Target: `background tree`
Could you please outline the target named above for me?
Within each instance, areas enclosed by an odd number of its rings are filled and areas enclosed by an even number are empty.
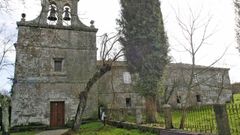
[[[10,128],[9,115],[9,111],[10,101],[11,101],[9,96],[7,91],[6,93],[5,91],[5,93],[2,94],[1,92],[0,99],[0,101],[2,110],[1,114],[2,112],[2,135],[10,135],[9,130],[10,132]]]
[[[2,108],[2,125],[3,127],[2,129],[2,133],[3,135],[7,135],[11,134],[9,132],[10,125],[9,118],[9,113],[10,97],[6,94],[4,94],[0,93],[0,104]],[[4,41],[6,40],[2,40],[1,42],[0,40],[0,73],[7,70],[9,66],[13,66],[13,64],[9,61],[7,60],[7,56],[10,51],[12,51],[12,46],[8,44],[10,41],[11,40]],[[0,75],[1,78],[3,76],[1,75]],[[1,31],[0,33],[1,35]],[[1,87],[0,89],[2,89]]]
[[[125,55],[127,60],[129,71],[133,74],[137,74],[138,76],[137,82],[135,88],[138,91],[145,97],[146,117],[146,122],[156,122],[156,105],[158,89],[158,84],[162,76],[165,66],[168,62],[168,46],[167,37],[165,33],[160,4],[159,0],[121,0],[120,2],[122,7],[121,12],[121,19],[118,21],[122,35],[121,42],[125,49]]]
[[[13,66],[14,64],[8,60],[8,55],[15,50],[13,48],[13,45],[10,44],[12,43],[11,38],[14,36],[7,36],[0,38],[0,72],[4,70],[7,70],[9,66]],[[4,28],[4,24],[0,29],[0,34],[3,35],[7,34],[5,29]]]

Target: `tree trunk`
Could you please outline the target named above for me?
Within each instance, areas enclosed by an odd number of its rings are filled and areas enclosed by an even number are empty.
[[[156,118],[157,113],[156,98],[155,96],[146,96],[145,99],[146,117],[146,122],[151,123],[156,123],[157,119]]]
[[[2,131],[2,135],[10,135],[9,130],[9,106],[7,105],[3,105],[2,108],[2,124],[3,128]]]
[[[89,79],[84,90],[84,91],[81,92],[79,96],[79,102],[77,110],[74,121],[72,128],[72,130],[76,133],[78,133],[80,130],[80,128],[82,120],[83,114],[85,110],[87,103],[88,94],[90,91],[93,85],[106,73],[111,70],[111,64],[105,64],[92,76],[93,77]]]
[[[186,117],[187,113],[186,115],[187,112],[185,108],[183,110],[181,119],[179,128],[182,129],[186,128],[185,127],[185,123]]]
[[[85,110],[87,102],[87,99],[88,93],[84,91],[80,93],[79,99],[80,99],[77,110],[77,114],[76,112],[74,123],[72,129],[74,132],[79,132],[80,130],[80,128],[82,121],[83,114]]]

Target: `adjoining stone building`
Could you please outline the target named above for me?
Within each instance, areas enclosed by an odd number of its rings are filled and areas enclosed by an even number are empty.
[[[96,34],[97,30],[94,26],[92,21],[90,27],[83,24],[79,19],[77,15],[77,4],[79,0],[42,0],[42,10],[39,17],[32,21],[25,21],[25,14],[22,15],[22,20],[17,23],[18,27],[18,37],[16,45],[15,81],[13,87],[12,101],[11,126],[20,125],[26,125],[30,123],[40,123],[56,127],[62,126],[74,118],[76,112],[78,101],[78,93],[83,90],[88,80],[96,70],[98,65],[97,62]],[[134,78],[127,70],[127,65],[123,62],[116,62],[113,66],[112,70],[105,75],[97,83],[90,92],[84,118],[93,118],[98,116],[98,106],[105,106],[109,108],[117,107],[118,108],[134,108],[137,106],[143,106],[144,100],[137,92],[133,90]],[[193,100],[201,99],[201,104],[215,103],[217,91],[216,87],[209,87],[209,84],[218,84],[218,75],[222,76],[222,71],[224,71],[224,90],[220,97],[220,102],[226,102],[231,94],[226,88],[230,83],[228,73],[228,69],[218,68],[212,68],[204,72],[200,73],[197,79],[211,78],[210,80],[204,81],[200,84],[196,85],[198,89],[192,93]],[[164,84],[170,88],[175,80],[181,81],[182,76],[188,72],[189,65],[177,64],[170,64],[168,68],[167,80]],[[184,98],[184,90],[177,88],[171,96],[169,103],[178,106]],[[208,81],[208,87],[202,84]],[[174,79],[176,75],[180,79]],[[198,69],[203,69],[200,65]],[[180,100],[178,96],[182,96]],[[180,103],[177,103],[179,99]]]
[[[127,70],[127,66],[125,62],[117,62],[113,65],[113,69],[102,78],[97,85],[98,90],[99,104],[105,106],[109,108],[135,108],[136,106],[140,106],[144,107],[144,99],[138,94],[136,90],[133,90],[132,84],[134,84],[134,76],[130,74]],[[230,70],[227,68],[216,68],[196,65],[195,70],[196,74],[193,79],[194,87],[190,93],[189,101],[187,105],[202,105],[218,103],[230,102],[232,94],[229,76],[228,71]],[[181,107],[186,102],[187,90],[187,85],[190,74],[191,69],[191,65],[187,64],[177,63],[172,63],[167,66],[166,72],[164,76],[165,80],[163,83],[166,94],[162,94],[161,89],[159,92],[159,100],[160,104],[166,103],[163,99],[168,98],[167,103],[172,105],[174,107]],[[220,99],[217,101],[218,97]]]

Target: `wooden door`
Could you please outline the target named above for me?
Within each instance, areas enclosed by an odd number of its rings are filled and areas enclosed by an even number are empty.
[[[56,102],[50,102],[50,126],[51,128],[62,127],[64,126],[64,102],[60,101]]]

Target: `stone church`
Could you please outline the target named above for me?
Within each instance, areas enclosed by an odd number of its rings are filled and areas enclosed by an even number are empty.
[[[61,127],[73,119],[76,112],[78,101],[78,93],[84,89],[85,85],[88,80],[96,70],[98,65],[97,57],[96,38],[97,29],[93,26],[95,22],[91,21],[89,26],[84,25],[78,18],[78,0],[42,0],[42,10],[39,16],[35,19],[31,21],[25,21],[26,14],[22,14],[22,20],[17,22],[18,30],[18,37],[16,45],[15,43],[16,51],[15,80],[13,87],[12,100],[11,126],[22,125],[26,125],[32,123],[40,123],[54,127]],[[92,89],[90,93],[84,118],[96,118],[98,113],[98,106],[105,106],[110,107],[114,99],[115,106],[121,108],[132,108],[143,105],[144,99],[132,89],[132,84],[134,79],[127,70],[127,65],[123,62],[116,62],[113,66],[113,70],[106,74]],[[204,104],[211,103],[211,97],[215,97],[214,89],[209,89],[208,87],[202,86],[206,89],[201,92],[195,90],[199,93],[193,93],[194,100],[200,101]],[[177,92],[170,98],[169,103],[173,104],[180,104],[181,100],[179,96],[183,95],[182,100],[184,97],[184,90]],[[230,84],[228,69],[222,69],[213,69],[215,74],[221,71],[227,71],[224,77],[224,85]],[[225,95],[220,98],[225,102],[231,94],[228,89],[224,89]],[[175,71],[170,68],[175,66],[170,66],[168,71]],[[171,78],[166,85],[171,85]],[[206,78],[207,75],[204,75],[200,78]],[[209,98],[206,92],[209,92]],[[169,78],[173,77],[170,74]],[[213,78],[212,83],[215,83]]]
[[[20,22],[17,22],[18,30],[18,37],[16,45],[15,83],[13,87],[12,104],[12,116],[11,120],[12,126],[31,123],[38,122],[55,127],[63,126],[67,122],[74,117],[78,102],[78,92],[83,89],[86,83],[96,69],[96,55],[97,51],[96,44],[96,34],[97,30],[94,26],[92,21],[89,27],[83,24],[78,17],[78,0],[42,0],[42,10],[39,16],[34,21],[25,21],[25,14],[23,14]],[[97,110],[97,104],[96,91],[92,90],[89,98],[90,102],[86,110],[86,117],[96,116]]]

